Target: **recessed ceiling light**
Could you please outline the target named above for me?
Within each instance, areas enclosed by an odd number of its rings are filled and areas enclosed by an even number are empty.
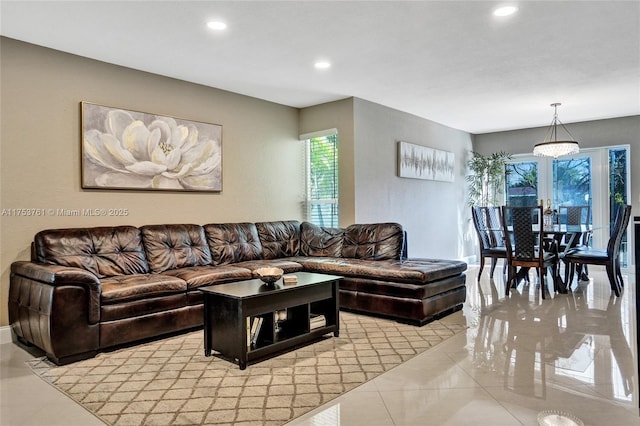
[[[227,26],[226,23],[225,23],[221,21],[210,21],[207,23],[207,27],[213,30],[221,31],[222,30],[226,29]]]
[[[318,61],[313,65],[318,69],[326,69],[331,67],[331,63],[327,61]]]
[[[515,6],[504,6],[498,8],[493,11],[493,15],[498,17],[502,17],[511,15],[517,12],[518,8]]]

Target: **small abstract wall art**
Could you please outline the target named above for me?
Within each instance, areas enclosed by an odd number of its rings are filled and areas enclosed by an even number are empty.
[[[82,188],[218,192],[222,190],[222,126],[218,125],[104,106],[81,102],[82,124]]]
[[[454,172],[455,160],[453,152],[439,150],[402,141],[399,141],[397,150],[398,164],[398,177],[431,180],[453,182],[455,176]]]

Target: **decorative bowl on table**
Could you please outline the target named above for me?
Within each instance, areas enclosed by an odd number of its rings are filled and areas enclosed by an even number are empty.
[[[264,268],[259,268],[254,271],[258,278],[262,281],[268,286],[273,286],[275,282],[281,278],[284,272],[281,268],[275,267],[262,267]]]

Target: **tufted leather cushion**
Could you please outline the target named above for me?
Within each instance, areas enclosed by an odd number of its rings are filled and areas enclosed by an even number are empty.
[[[185,267],[206,265],[211,263],[211,253],[202,226],[191,224],[176,224],[172,225],[147,225],[140,228],[143,238],[143,242],[151,270],[157,273],[172,269]]]
[[[252,278],[252,274],[249,269],[227,265],[219,265],[217,266],[197,266],[166,271],[162,274],[176,277],[186,281],[189,290],[205,285],[212,285],[234,281],[243,280]]]
[[[342,252],[344,235],[344,229],[338,228],[333,228],[321,227],[308,222],[303,222],[300,227],[300,246],[301,256],[340,257]]]
[[[376,224],[357,224],[349,226],[345,230],[345,235],[341,257],[372,260],[400,259],[402,251],[404,237],[401,225],[396,223],[380,223]]]
[[[115,227],[77,228],[67,229],[56,229],[41,231],[34,237],[34,249],[36,260],[43,263],[82,268],[101,278],[119,275],[149,273],[149,268],[143,247],[140,232],[137,228],[130,226],[117,226]]]
[[[274,259],[286,257],[297,256],[299,252],[300,222],[291,220],[293,221],[285,221],[263,222],[255,223],[263,250],[263,259]]]
[[[133,274],[107,278],[102,281],[102,303],[117,303],[127,301],[145,299],[159,296],[185,292],[187,288],[187,284],[183,279],[157,274],[147,274],[139,275]]]
[[[262,248],[256,227],[253,223],[228,223],[226,224],[209,224],[204,226],[205,233],[211,252],[213,265],[227,264],[260,259],[262,258]]]
[[[461,261],[453,260],[429,259],[385,260],[373,262],[361,259],[305,257],[300,257],[291,259],[301,264],[305,271],[329,274],[342,275],[349,277],[360,277],[369,279],[405,283],[422,284],[436,281],[453,276],[459,275],[467,269],[467,264]]]

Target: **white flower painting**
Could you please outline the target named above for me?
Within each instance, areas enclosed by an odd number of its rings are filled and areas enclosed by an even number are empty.
[[[221,150],[222,126],[103,106],[82,102],[82,188],[170,190],[193,191],[222,191],[222,156]]]

